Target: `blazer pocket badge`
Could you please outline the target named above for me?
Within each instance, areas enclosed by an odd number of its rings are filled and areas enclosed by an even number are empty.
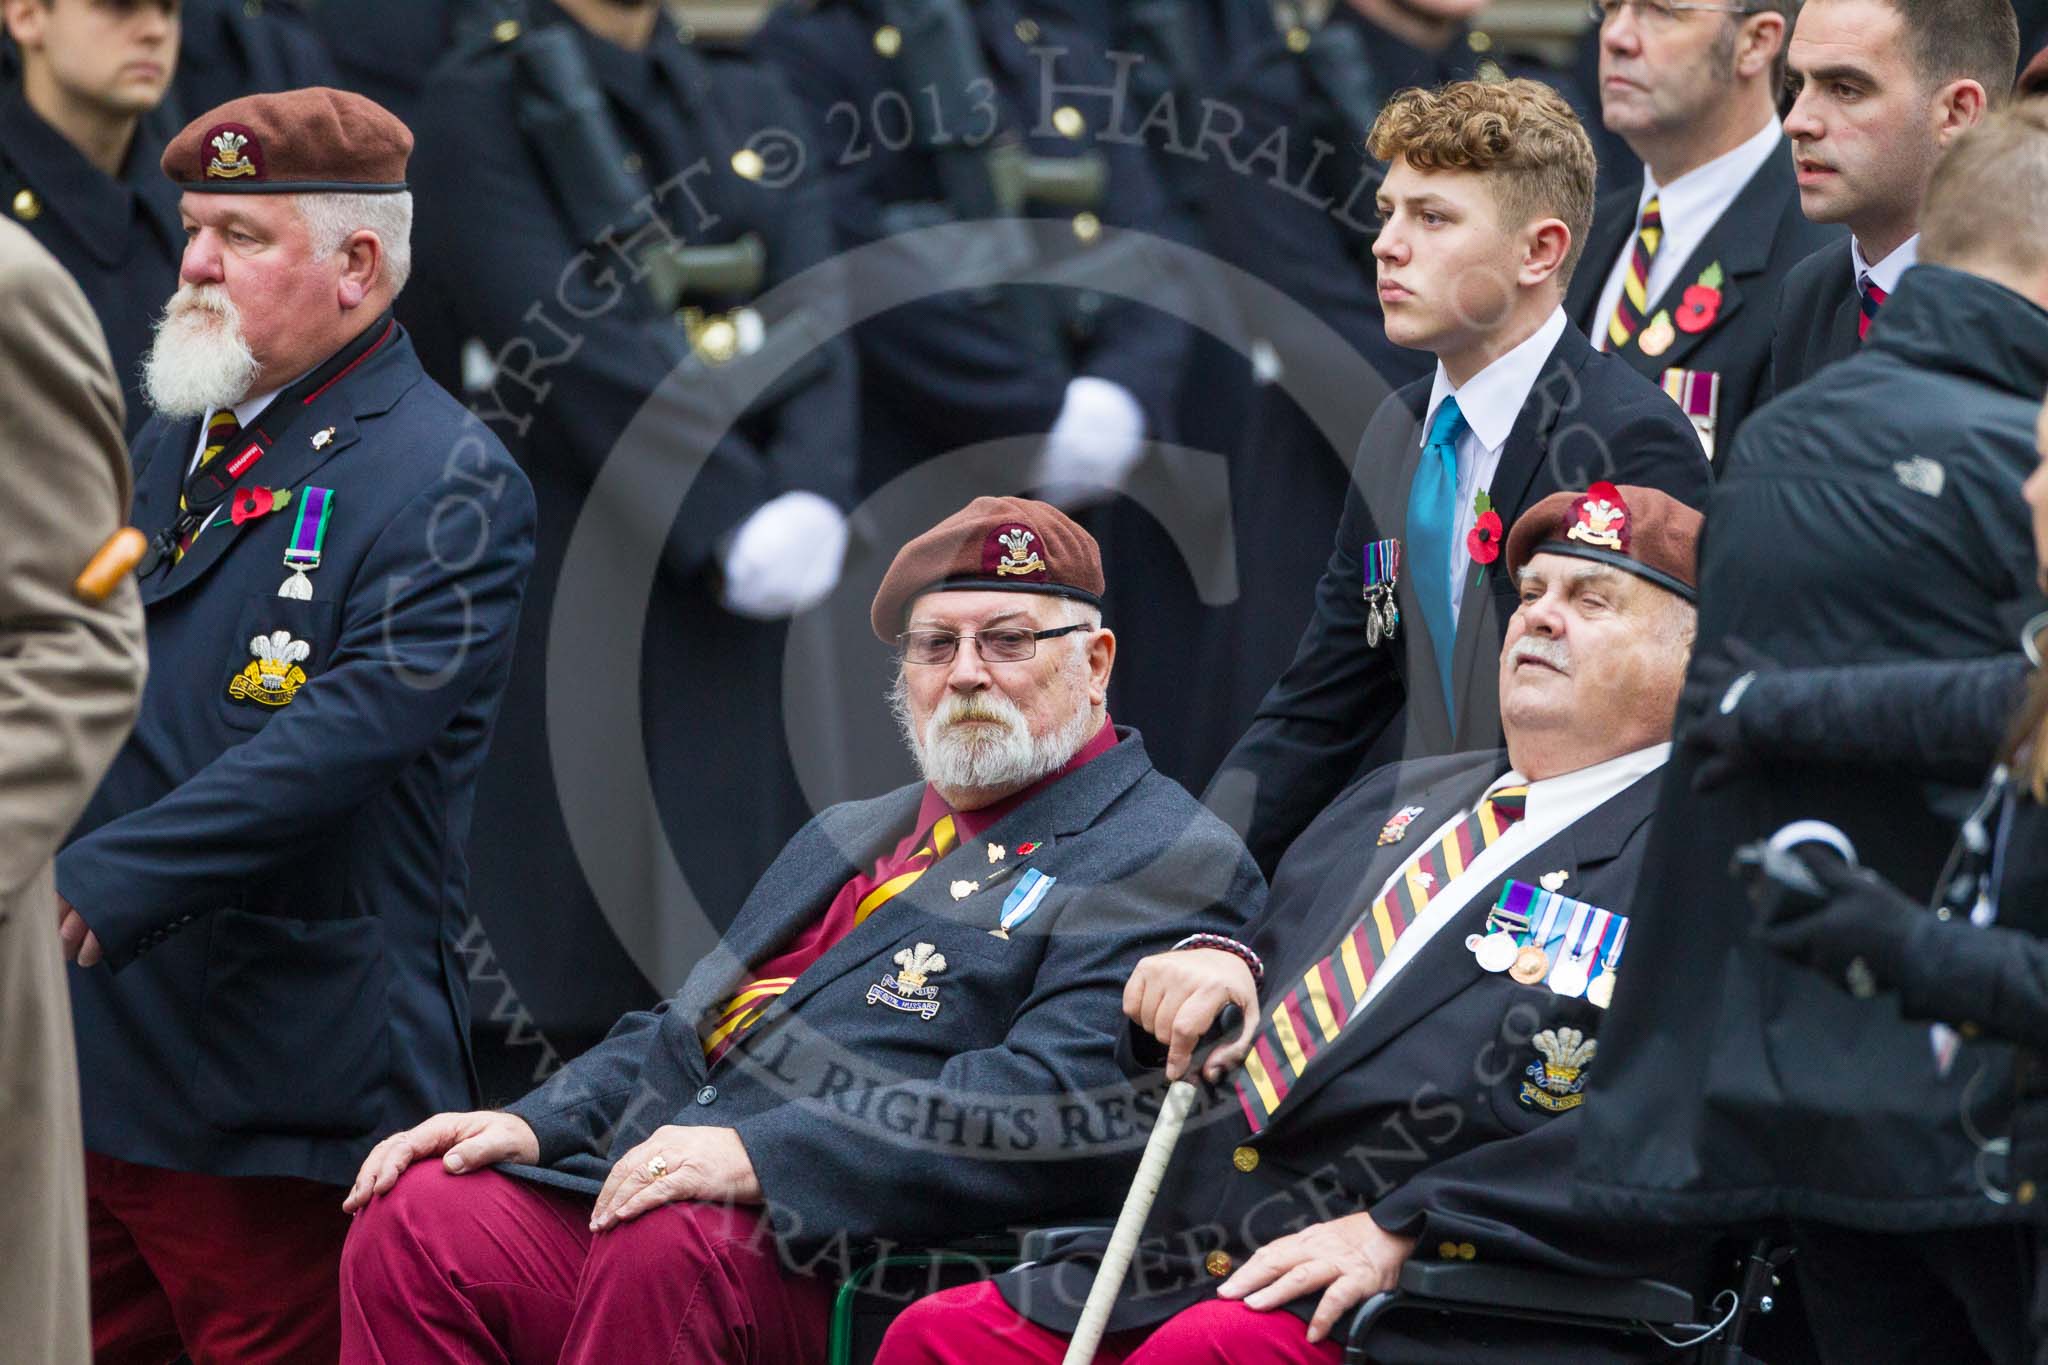
[[[1675,401],[1691,422],[1702,444],[1706,457],[1710,462],[1714,458],[1721,376],[1716,372],[1672,368],[1665,371],[1662,380],[1662,389]]]
[[[1523,1106],[1562,1114],[1583,1104],[1588,1069],[1597,1052],[1597,1040],[1584,1037],[1580,1030],[1565,1028],[1538,1032],[1531,1041],[1540,1059],[1526,1068],[1518,1099]]]
[[[917,1014],[929,1022],[941,1008],[936,987],[928,985],[929,978],[943,971],[948,961],[931,943],[918,943],[914,947],[900,951],[893,958],[899,970],[893,974],[884,974],[878,983],[870,986],[866,995],[866,1004],[883,1003],[897,1010]]]
[[[231,700],[271,707],[280,707],[290,703],[308,678],[301,665],[310,657],[311,647],[304,641],[294,639],[288,631],[278,630],[267,636],[258,635],[249,642],[250,662],[230,680],[228,694]]]
[[[1368,646],[1374,648],[1394,638],[1400,619],[1396,596],[1401,555],[1401,543],[1393,538],[1365,543],[1362,554],[1364,584],[1363,591],[1366,608],[1366,634]]]

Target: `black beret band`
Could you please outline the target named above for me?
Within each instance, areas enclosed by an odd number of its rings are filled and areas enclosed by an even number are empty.
[[[1624,554],[1576,542],[1551,540],[1539,544],[1531,554],[1554,554],[1576,557],[1602,563],[1645,579],[1678,595],[1689,603],[1697,604],[1697,590],[1673,576]]]

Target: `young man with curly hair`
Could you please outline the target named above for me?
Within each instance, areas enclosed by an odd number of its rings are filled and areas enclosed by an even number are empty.
[[[1369,137],[1371,154],[1390,164],[1376,204],[1382,225],[1374,250],[1388,338],[1437,357],[1434,375],[1397,390],[1369,423],[1354,462],[1350,495],[1307,634],[1210,790],[1210,804],[1247,830],[1247,842],[1269,875],[1288,845],[1353,775],[1396,758],[1493,749],[1502,742],[1493,664],[1516,606],[1514,585],[1495,563],[1503,529],[1547,495],[1602,480],[1654,488],[1698,507],[1710,481],[1704,451],[1688,419],[1666,395],[1619,358],[1597,353],[1561,306],[1593,214],[1596,157],[1584,129],[1562,97],[1536,81],[1512,80],[1406,90],[1387,103]]]

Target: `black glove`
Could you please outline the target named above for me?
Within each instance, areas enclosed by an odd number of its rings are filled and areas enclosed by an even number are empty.
[[[1696,656],[1681,694],[1679,715],[1688,718],[1679,742],[1696,757],[1691,786],[1702,795],[1725,785],[1760,766],[1762,755],[1752,748],[1741,721],[1740,703],[1760,675],[1781,670],[1776,662],[1732,635],[1722,642],[1718,650]]]
[[[1862,999],[1899,986],[1904,977],[1913,937],[1926,920],[1922,908],[1871,870],[1850,865],[1832,851],[1806,845],[1790,854],[1811,876],[1804,888],[1783,877],[1766,875],[1751,882],[1751,895],[1759,913],[1753,931],[1766,947],[1783,958],[1813,970]]]

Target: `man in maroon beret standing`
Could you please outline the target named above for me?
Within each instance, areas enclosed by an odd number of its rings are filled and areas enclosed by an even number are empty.
[[[1215,1121],[1184,1137],[1095,1361],[1142,1365],[1338,1365],[1350,1309],[1393,1284],[1409,1256],[1624,1273],[1665,1269],[1679,1244],[1627,1239],[1570,1209],[1570,1154],[1603,1054],[1598,1036],[1614,990],[1639,988],[1624,960],[1630,918],[1659,908],[1632,901],[1691,637],[1699,513],[1656,489],[1599,483],[1539,500],[1512,527],[1505,558],[1518,600],[1498,662],[1504,750],[1393,763],[1346,789],[1290,847],[1243,955],[1205,946],[1146,958],[1126,993],[1132,1051],[1181,1076],[1226,1002],[1238,1003],[1257,1025],[1201,1058],[1200,1070],[1229,1097]],[[1073,1244],[1037,1265],[922,1301],[892,1326],[877,1365],[1007,1365],[1060,1361],[1093,1277],[1099,1244]],[[1616,1358],[1567,1329],[1392,1316],[1365,1344],[1374,1365],[1509,1358],[1519,1365],[1577,1365]]]
[[[197,118],[170,143],[160,164],[179,191],[185,243],[178,284],[149,351],[143,378],[154,413],[135,441],[134,521],[151,539],[138,571],[152,669],[136,728],[55,864],[81,1075],[95,1350],[100,1361],[306,1362],[333,1358],[339,1337],[335,1271],[347,1225],[338,1201],[373,1141],[438,1110],[474,1102],[465,976],[456,946],[467,929],[465,852],[475,778],[507,676],[536,515],[528,483],[499,443],[424,374],[390,308],[409,271],[408,131],[359,95],[313,88],[234,101]]]
[[[724,942],[662,1008],[623,1018],[606,1040],[504,1112],[445,1113],[389,1139],[369,1155],[346,1206],[360,1215],[343,1259],[344,1360],[796,1361],[822,1358],[830,1296],[847,1247],[882,1242],[929,1245],[1022,1222],[1109,1213],[1121,1198],[1143,1139],[1117,1049],[1119,1002],[1134,964],[1192,932],[1228,933],[1258,908],[1264,885],[1238,838],[1150,764],[1138,735],[1111,725],[1104,703],[1117,643],[1102,624],[1100,552],[1088,532],[1046,503],[983,497],[902,548],[874,599],[874,631],[900,658],[893,703],[925,782],[826,810],[798,833],[758,883]]]

